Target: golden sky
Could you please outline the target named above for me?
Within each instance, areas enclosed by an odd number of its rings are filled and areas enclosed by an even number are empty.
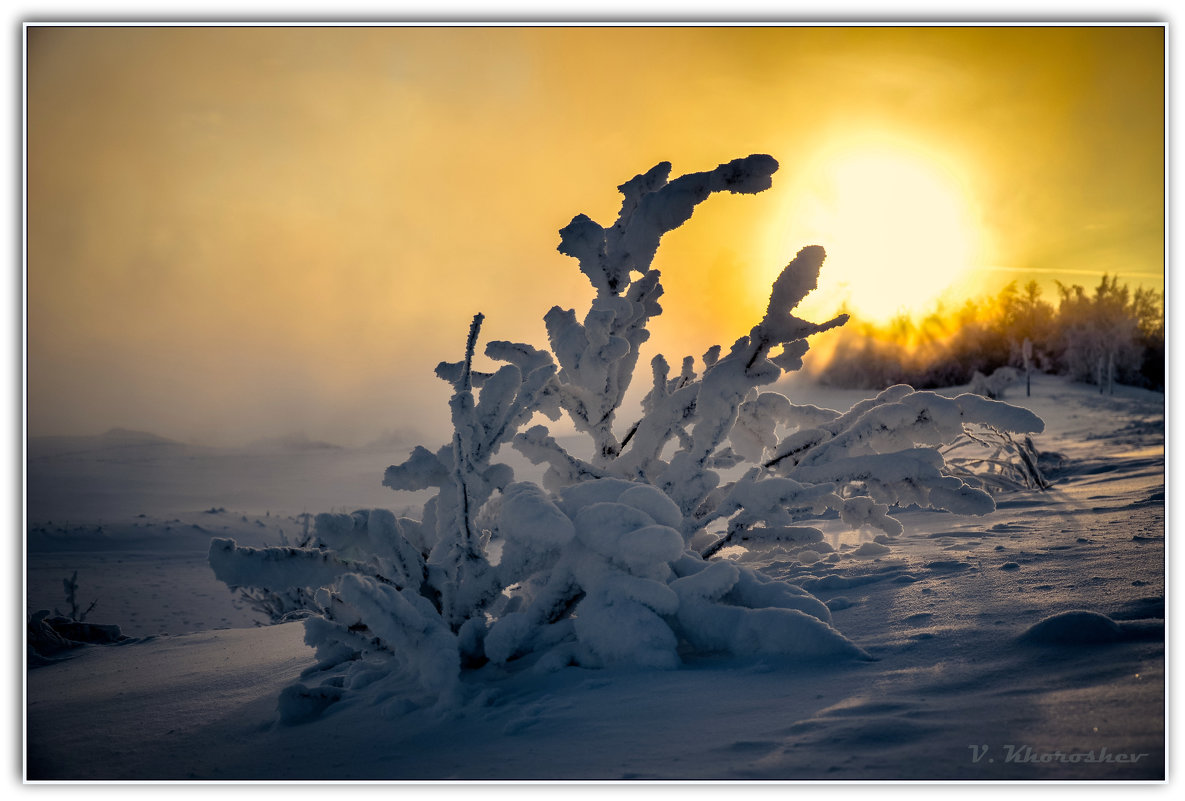
[[[844,301],[874,317],[939,295],[993,291],[1012,279],[1096,284],[1103,271],[1161,289],[1164,269],[1164,27],[428,28],[40,27],[27,30],[28,433],[97,433],[116,425],[219,445],[293,433],[345,443],[364,443],[385,430],[444,427],[448,386],[431,374],[437,361],[460,359],[470,317],[485,312],[484,338],[546,343],[541,316],[554,304],[584,312],[593,292],[573,260],[556,253],[558,230],[580,211],[607,226],[617,217],[618,184],[666,159],[678,176],[753,153],[769,153],[781,163],[771,190],[754,196],[712,196],[658,251],[666,294],[638,375],[657,351],[677,359],[732,341],[761,317],[772,278],[802,245],[822,244],[831,254],[810,313],[820,320]]]

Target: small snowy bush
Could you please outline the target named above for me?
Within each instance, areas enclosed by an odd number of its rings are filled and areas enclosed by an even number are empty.
[[[317,649],[318,670],[335,669],[323,688],[291,687],[284,707],[293,721],[385,676],[411,677],[434,698],[456,699],[463,671],[622,665],[673,669],[692,653],[774,655],[802,659],[869,658],[832,626],[829,608],[802,589],[717,556],[726,546],[778,543],[817,559],[824,534],[810,521],[835,517],[851,528],[869,526],[891,537],[903,531],[891,510],[909,505],[979,515],[995,508],[991,495],[951,474],[939,450],[975,424],[1015,433],[1040,432],[1043,423],[1026,411],[970,394],[951,399],[897,385],[843,413],[802,405],[763,388],[802,366],[809,336],[845,324],[847,315],[816,324],[793,315],[798,303],[816,287],[825,252],[817,246],[804,247],[775,280],[766,314],[725,351],[716,345],[700,361],[685,357],[676,375],[662,356],[653,357],[641,419],[621,429],[618,416],[663,291],[651,262],[663,234],[678,227],[713,192],[756,193],[769,187],[777,164],[770,156],[755,155],[670,181],[667,162],[622,184],[621,214],[606,228],[579,214],[560,233],[559,251],[576,259],[597,293],[584,317],[556,306],[545,315],[549,351],[514,342],[489,341],[483,353],[501,367],[484,373],[474,367],[483,316],[474,317],[461,360],[439,364],[436,375],[451,384],[452,441],[436,450],[418,447],[382,481],[394,490],[436,489],[418,521],[377,509],[316,517],[314,541],[302,548],[243,549],[226,539],[213,540],[209,560],[226,584],[312,598],[305,639]],[[520,481],[496,457],[507,444],[544,469],[541,485]],[[587,457],[563,447],[537,415],[555,422],[564,416],[591,441]]]
[[[52,614],[47,610],[39,610],[27,618],[26,633],[26,653],[28,665],[32,667],[52,663],[61,652],[86,645],[119,643],[129,640],[117,625],[88,623],[85,618],[97,607],[97,600],[92,600],[85,609],[81,609],[78,599],[78,573],[76,569],[70,578],[62,580],[69,611],[65,613],[55,608]]]

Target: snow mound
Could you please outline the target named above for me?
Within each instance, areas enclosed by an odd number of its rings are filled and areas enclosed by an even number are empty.
[[[1021,636],[1022,641],[1038,644],[1053,645],[1092,645],[1118,642],[1124,638],[1124,631],[1117,622],[1102,614],[1086,610],[1072,610],[1047,617],[1027,629]]]

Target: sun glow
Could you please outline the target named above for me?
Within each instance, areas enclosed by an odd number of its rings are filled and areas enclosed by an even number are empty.
[[[885,323],[898,314],[923,312],[945,294],[960,294],[981,260],[979,235],[963,183],[938,160],[917,149],[894,143],[856,145],[829,151],[810,165],[796,188],[795,210],[791,212],[792,235],[803,244],[822,244],[828,254],[815,304],[829,306],[828,311],[843,303],[856,319]]]

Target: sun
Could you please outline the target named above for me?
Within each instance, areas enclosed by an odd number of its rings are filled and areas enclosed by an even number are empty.
[[[789,232],[803,244],[822,244],[828,255],[813,306],[846,306],[855,319],[883,323],[900,314],[927,311],[936,300],[970,278],[980,259],[980,242],[967,193],[954,171],[933,155],[897,142],[864,143],[835,148],[808,164],[796,187]]]

